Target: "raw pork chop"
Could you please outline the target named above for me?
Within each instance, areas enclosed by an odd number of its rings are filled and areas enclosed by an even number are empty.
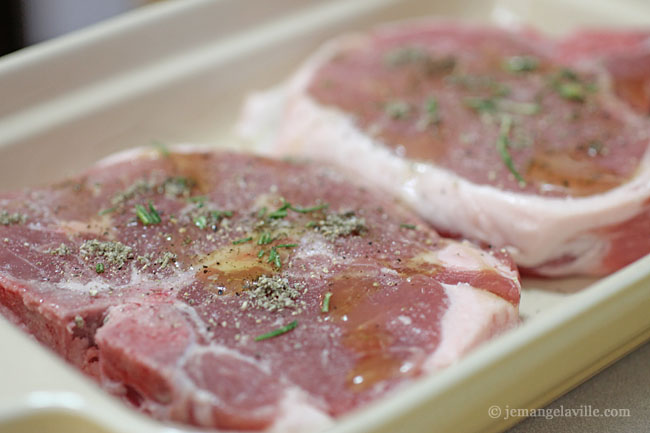
[[[80,177],[50,187],[0,195],[0,312],[126,401],[157,418],[210,427],[285,432],[311,430],[329,425],[334,418],[412,380],[452,363],[476,345],[518,323],[519,276],[507,254],[442,238],[394,201],[351,183],[335,170],[321,166],[244,155],[180,148],[164,156],[152,151],[133,151],[107,159]]]
[[[378,29],[368,34],[347,36],[331,41],[312,56],[283,88],[249,99],[239,128],[244,136],[265,142],[264,150],[275,155],[295,154],[332,162],[401,198],[443,233],[457,235],[498,247],[506,247],[524,271],[551,276],[574,274],[605,275],[650,252],[650,155],[646,152],[650,130],[647,119],[636,114],[608,89],[608,74],[594,65],[576,68],[558,62],[556,45],[533,33],[438,22],[412,22]]]

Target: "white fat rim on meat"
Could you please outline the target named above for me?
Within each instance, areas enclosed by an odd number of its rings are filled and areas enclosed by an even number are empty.
[[[307,394],[298,387],[286,389],[285,394],[280,403],[279,413],[274,424],[265,432],[269,433],[299,433],[320,431],[333,426],[335,422],[333,418],[326,413],[315,406],[309,403],[309,398]]]
[[[519,277],[517,270],[510,267],[510,265],[499,259],[489,252],[479,248],[466,240],[461,242],[451,242],[443,248],[436,252],[435,255],[437,262],[446,267],[450,267],[465,271],[478,271],[492,269],[498,271],[501,275],[514,281],[518,281]]]
[[[155,159],[160,158],[160,151],[153,147],[135,147],[112,154],[100,160],[94,167],[96,169],[105,169],[106,167],[138,159],[146,158]],[[217,151],[214,147],[192,143],[180,143],[166,147],[170,152],[181,153],[208,153]]]
[[[442,284],[448,299],[448,307],[441,322],[441,339],[435,352],[425,360],[423,367],[425,372],[432,373],[441,369],[457,361],[464,355],[482,343],[503,332],[516,326],[520,322],[517,308],[499,296],[487,291],[475,288],[465,283],[460,283],[456,285]]]
[[[573,198],[552,198],[501,190],[493,186],[475,184],[446,169],[428,164],[409,161],[399,156],[358,128],[352,117],[336,109],[323,107],[306,94],[306,89],[316,69],[345,45],[362,44],[368,40],[362,35],[336,39],[325,45],[283,86],[251,96],[245,105],[237,130],[242,138],[257,143],[260,152],[276,156],[292,154],[330,162],[355,175],[364,172],[365,180],[400,197],[422,216],[439,229],[506,248],[518,264],[549,276],[597,273],[609,248],[609,240],[595,231],[621,223],[637,215],[650,195],[650,152],[646,153],[639,165],[637,177],[621,186],[596,196]],[[563,264],[543,265],[566,256],[578,258]],[[272,128],[267,118],[277,119],[277,112],[284,112],[284,119]]]

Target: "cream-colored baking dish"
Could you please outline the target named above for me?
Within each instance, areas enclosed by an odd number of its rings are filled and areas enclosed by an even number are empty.
[[[239,146],[230,132],[245,94],[279,83],[320,42],[343,31],[363,29],[375,23],[424,15],[441,15],[481,21],[525,23],[551,33],[561,33],[580,26],[650,26],[650,5],[641,0],[612,1],[596,0],[460,0],[456,1],[380,0],[220,0],[181,0],[155,4],[117,19],[0,59],[0,191],[46,182],[80,170],[104,156],[127,147],[145,145],[155,140],[171,143],[180,141],[222,146]],[[535,408],[549,402],[650,338],[650,256],[603,280],[525,280],[521,307],[524,323],[517,329],[480,348],[459,363],[340,420],[331,433],[500,431],[518,420],[489,418],[488,407]],[[180,431],[183,427],[162,424],[135,413],[0,317],[0,431],[7,433],[47,431],[52,432],[160,433]]]

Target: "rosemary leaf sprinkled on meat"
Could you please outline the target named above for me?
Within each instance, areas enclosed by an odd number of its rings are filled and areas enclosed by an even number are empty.
[[[400,119],[404,118],[408,116],[411,110],[411,106],[409,103],[402,101],[389,101],[385,106],[385,111],[388,116],[393,119]]]
[[[422,118],[422,123],[426,125],[432,124],[436,124],[440,123],[441,117],[440,119],[439,105],[437,99],[433,97],[431,97],[426,100],[424,107],[424,115]]]
[[[453,71],[456,65],[456,60],[453,56],[447,55],[435,58],[428,52],[424,48],[416,46],[408,46],[394,49],[387,52],[384,58],[384,63],[390,67],[402,67],[412,65],[417,67],[428,75],[433,74],[438,74],[449,73]]]
[[[295,212],[304,214],[318,211],[326,209],[329,205],[327,203],[323,203],[307,207],[302,207],[294,205],[287,201],[283,199],[283,204],[279,208],[268,214],[268,218],[274,219],[285,218],[288,214],[288,210],[291,210]],[[258,218],[264,218],[266,214],[268,208],[264,207],[258,212]]]
[[[228,211],[223,211],[215,209],[211,209],[202,206],[205,204],[200,204],[196,210],[190,213],[190,217],[194,225],[202,230],[208,228],[216,232],[223,220],[232,216],[234,212]]]
[[[101,216],[112,213],[118,209],[118,206],[112,206],[114,207],[107,208],[99,211],[97,215]]]
[[[233,245],[236,245],[245,243],[251,241],[253,238],[249,236],[249,237],[238,239],[232,242]]]
[[[386,53],[384,61],[390,66],[399,66],[427,61],[430,60],[430,56],[423,48],[415,46],[407,46],[394,49]]]
[[[330,305],[330,301],[333,294],[334,293],[328,292],[324,295],[324,296],[322,304],[321,312],[326,313],[330,312],[329,311]]]
[[[254,341],[260,341],[279,336],[288,332],[296,328],[299,323],[295,320],[282,327],[261,335],[255,337]]]
[[[581,103],[586,101],[588,95],[596,91],[597,87],[594,83],[585,81],[585,79],[572,70],[567,68],[563,68],[551,77],[551,85],[562,98],[572,101]]]
[[[138,218],[144,225],[157,224],[161,222],[160,215],[151,202],[148,203],[148,209],[143,206],[139,204],[135,206],[135,211]]]
[[[145,179],[138,179],[132,184],[124,190],[119,192],[114,195],[110,203],[115,206],[121,205],[133,198],[147,193],[152,189],[152,183]]]
[[[184,177],[168,177],[157,189],[160,194],[164,193],[168,198],[185,197],[189,197],[189,194],[196,182],[194,180]]]
[[[528,55],[522,56],[513,56],[506,59],[503,64],[504,69],[510,72],[517,73],[527,72],[531,72],[537,70],[539,66],[539,59],[536,57]]]
[[[290,209],[294,211],[294,212],[303,213],[309,213],[321,210],[328,208],[329,205],[327,203],[323,203],[323,204],[316,205],[309,207],[304,208],[292,205],[290,205]]]
[[[170,152],[168,147],[166,143],[157,140],[153,140],[151,144],[159,153],[161,157],[167,158],[170,156]]]
[[[512,124],[512,120],[510,116],[502,115],[499,134],[496,145],[496,146],[500,156],[504,164],[519,183],[520,185],[525,186],[526,182],[525,180],[518,171],[515,166],[511,155],[509,151],[510,143],[509,136]]]
[[[140,178],[124,190],[117,193],[112,197],[111,204],[115,207],[123,205],[130,200],[137,197],[148,194],[153,193],[163,194],[169,198],[186,197],[190,198],[190,193],[196,182],[192,179],[185,177],[169,177],[161,182],[157,182],[153,179]]]

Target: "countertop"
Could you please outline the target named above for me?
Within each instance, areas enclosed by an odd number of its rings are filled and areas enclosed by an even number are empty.
[[[528,418],[506,432],[508,433],[531,433],[624,432],[637,433],[650,432],[650,342],[648,342],[546,407],[540,416]],[[594,413],[597,408],[601,412],[607,409],[629,409],[629,416],[604,417],[600,416],[581,416],[590,412]],[[565,412],[572,409],[577,416],[553,416],[554,413]],[[544,417],[548,413],[551,417]]]

